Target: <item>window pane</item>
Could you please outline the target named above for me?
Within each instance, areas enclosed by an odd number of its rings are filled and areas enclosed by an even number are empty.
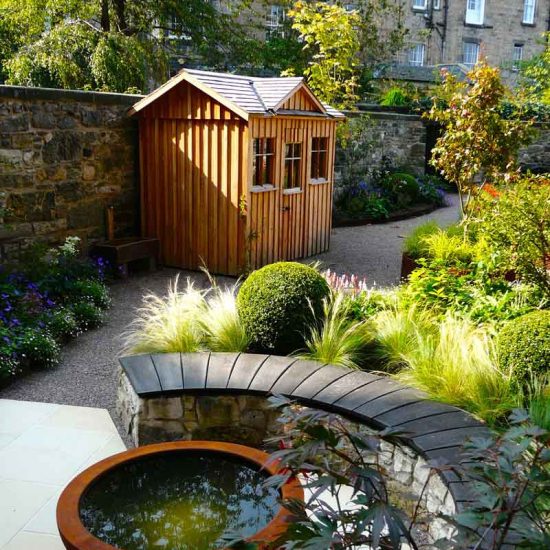
[[[475,24],[479,25],[483,24],[484,14],[484,0],[467,0],[466,23]]]
[[[463,63],[467,65],[471,66],[475,65],[478,61],[479,53],[479,44],[471,42],[464,42],[463,47]]]
[[[535,0],[525,0],[524,5],[523,22],[529,24],[533,24],[535,17]]]

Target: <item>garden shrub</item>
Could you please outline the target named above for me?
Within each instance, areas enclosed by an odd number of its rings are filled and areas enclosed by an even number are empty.
[[[111,300],[108,289],[101,281],[94,279],[75,280],[71,290],[71,295],[77,298],[78,301],[86,301],[101,309],[108,309],[111,305]]]
[[[391,200],[395,201],[398,207],[405,207],[414,203],[419,197],[420,188],[415,176],[404,172],[395,172],[397,173],[390,174],[383,183],[384,188],[388,190]]]
[[[48,317],[47,324],[48,329],[52,336],[59,341],[63,341],[77,336],[80,331],[77,321],[73,312],[67,308],[61,308],[56,310]]]
[[[60,346],[51,335],[46,332],[42,332],[31,329],[26,329],[18,339],[17,350],[20,357],[21,365],[25,368],[41,369],[54,367],[59,363],[60,357]]]
[[[77,325],[80,330],[86,330],[100,326],[104,322],[104,318],[102,310],[94,304],[85,301],[81,301],[71,305],[71,309]]]
[[[288,354],[304,347],[305,339],[318,318],[323,314],[323,300],[329,296],[329,287],[325,279],[312,267],[293,262],[278,262],[264,267],[252,273],[242,284],[237,297],[237,304],[239,315],[245,330],[251,340],[251,348],[255,351],[263,351],[271,353]]]
[[[440,230],[440,228],[436,221],[432,220],[418,226],[405,238],[402,251],[412,258],[418,259],[427,255],[427,246],[424,237],[435,233]]]
[[[8,381],[19,373],[21,369],[18,360],[7,354],[0,351],[0,386]]]
[[[379,104],[383,106],[396,107],[402,106],[400,107],[410,106],[411,102],[411,99],[408,93],[404,90],[398,87],[393,87],[388,90],[384,93]]]
[[[498,349],[499,363],[502,370],[510,370],[520,385],[528,384],[533,376],[544,375],[550,371],[550,311],[546,310],[532,312],[504,325],[499,335],[498,342]]]

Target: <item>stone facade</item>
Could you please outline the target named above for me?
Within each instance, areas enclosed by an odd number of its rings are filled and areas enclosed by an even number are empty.
[[[138,200],[137,143],[137,124],[125,115],[126,111],[139,97],[130,95],[0,86],[0,205],[8,209],[2,222],[10,228],[0,232],[19,243],[39,239],[50,243],[62,241],[66,235],[78,235],[85,243],[105,237],[105,209],[114,205],[117,233],[121,236],[135,233],[137,229]],[[9,248],[17,245],[4,243],[3,248]]]
[[[550,125],[541,125],[537,127],[538,134],[535,141],[520,151],[519,159],[522,166],[536,173],[550,173]]]
[[[174,397],[142,398],[137,395],[124,372],[120,368],[117,402],[117,411],[132,442],[136,446],[175,440],[211,440],[231,442],[261,448],[269,452],[275,450],[265,443],[266,438],[279,434],[284,427],[278,420],[278,411],[272,408],[266,397],[248,394],[222,395],[200,393],[179,395]],[[423,511],[423,531],[417,535],[424,541],[433,541],[448,535],[452,527],[436,515],[440,514],[451,515],[456,513],[456,505],[447,487],[440,477],[431,471],[426,461],[411,448],[403,446],[397,446],[384,442],[379,455],[380,464],[387,471],[388,487],[394,498],[404,506],[420,497]],[[365,434],[374,433],[366,425],[357,427]]]
[[[405,0],[403,12],[403,24],[409,31],[407,47],[399,55],[397,61],[407,64],[419,60],[425,65],[465,63],[469,60],[464,57],[465,51],[464,42],[479,44],[479,53],[486,56],[490,64],[504,68],[504,78],[513,83],[517,74],[513,70],[515,46],[521,47],[522,59],[526,60],[543,51],[544,45],[541,41],[541,34],[548,30],[548,23],[550,15],[550,0],[536,0],[533,24],[524,22],[524,0],[476,0],[483,8],[483,16],[479,24],[467,22],[467,0]],[[424,45],[423,60],[408,54],[411,47]]]

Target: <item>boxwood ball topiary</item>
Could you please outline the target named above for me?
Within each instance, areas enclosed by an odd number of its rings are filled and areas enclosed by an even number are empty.
[[[519,384],[528,384],[532,377],[550,372],[550,311],[546,310],[533,312],[508,322],[502,330],[499,336],[499,363],[502,369],[511,369]]]
[[[266,266],[252,273],[242,284],[237,297],[238,312],[246,332],[251,339],[251,350],[272,353],[287,354],[304,347],[304,338],[308,333],[317,316],[321,314],[323,299],[329,295],[329,287],[326,281],[314,268],[294,262],[281,262]]]

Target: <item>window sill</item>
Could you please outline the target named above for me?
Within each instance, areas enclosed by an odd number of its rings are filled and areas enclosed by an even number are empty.
[[[285,189],[283,190],[283,194],[285,195],[289,195],[300,194],[303,192],[302,188],[298,187],[294,187],[296,188]]]
[[[252,186],[250,190],[252,194],[253,193],[260,193],[274,191],[278,189],[278,188],[273,185],[269,184],[264,184],[266,185],[258,185]]]
[[[325,184],[330,183],[329,180],[328,180],[324,178],[321,178],[317,179],[311,179],[309,182],[310,185],[321,185]]]
[[[525,27],[529,27],[533,28],[536,27],[536,23],[534,22],[527,22],[523,21],[522,20],[521,25]]]

